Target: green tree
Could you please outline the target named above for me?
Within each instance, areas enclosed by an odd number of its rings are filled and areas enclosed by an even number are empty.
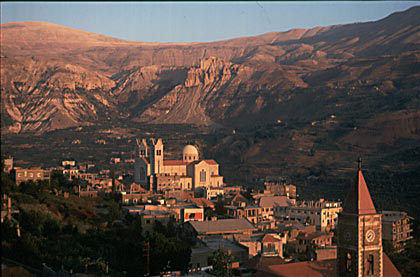
[[[210,258],[210,263],[213,267],[213,269],[212,273],[219,277],[228,277],[233,276],[233,273],[231,268],[231,264],[233,260],[233,256],[227,252],[222,249],[218,249],[218,250],[214,252],[212,256]]]

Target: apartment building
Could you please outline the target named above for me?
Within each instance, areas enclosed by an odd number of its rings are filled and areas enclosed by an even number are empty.
[[[51,172],[50,170],[46,170],[38,167],[35,167],[31,168],[15,168],[15,175],[16,185],[18,186],[23,182],[32,181],[34,182],[41,181],[45,180],[50,181],[51,176]]]
[[[331,201],[327,201],[321,198],[319,201],[299,201],[293,206],[281,207],[277,207],[275,212],[275,216],[285,220],[298,221],[302,223],[306,223],[311,224],[316,226],[317,230],[324,231],[328,231],[336,228],[337,223],[338,213],[342,212],[341,202]]]
[[[406,214],[408,213],[397,211],[382,211],[382,237],[385,243],[388,243],[392,248],[398,252],[403,250],[407,242],[413,238],[411,234],[412,230],[411,225],[411,220],[414,219]]]

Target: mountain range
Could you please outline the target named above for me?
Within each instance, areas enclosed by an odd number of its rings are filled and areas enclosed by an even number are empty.
[[[316,122],[331,114],[348,118],[355,112],[369,110],[365,116],[354,116],[356,120],[363,117],[366,126],[391,115],[396,121],[412,122],[409,128],[400,131],[418,134],[419,116],[418,94],[420,82],[420,7],[413,7],[406,11],[395,13],[379,21],[303,29],[294,29],[287,31],[206,43],[152,43],[121,40],[45,22],[6,23],[1,25],[1,109],[3,133],[33,132],[38,134],[54,130],[115,120],[151,123],[185,123],[212,126],[240,127],[244,125],[272,122]],[[405,103],[387,103],[391,98]]]
[[[199,145],[200,155],[218,160],[226,183],[252,185],[262,183],[256,179],[281,176],[298,185],[298,193],[305,199],[339,199],[347,189],[348,179],[353,175],[357,159],[363,156],[364,172],[377,208],[404,210],[414,215],[420,214],[418,206],[420,167],[420,5],[404,11],[392,14],[378,21],[293,30],[205,43],[153,43],[122,40],[44,22],[5,23],[1,25],[1,108],[2,152],[14,156],[17,164],[51,166],[58,164],[61,158],[73,156],[79,161],[91,160],[105,167],[115,149],[130,155],[133,148],[133,137],[163,136],[166,157],[178,159],[179,150],[187,142]],[[106,146],[94,143],[98,139],[108,141]]]

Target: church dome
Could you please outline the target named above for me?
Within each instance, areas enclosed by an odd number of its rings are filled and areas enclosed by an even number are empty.
[[[183,161],[187,161],[188,162],[198,160],[199,155],[198,151],[196,147],[192,145],[187,145],[183,148],[183,152],[182,157],[183,155]]]

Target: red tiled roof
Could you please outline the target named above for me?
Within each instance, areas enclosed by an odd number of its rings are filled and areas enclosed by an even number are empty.
[[[270,234],[266,234],[261,241],[262,242],[278,242],[279,240],[275,238],[271,235]]]
[[[163,163],[164,166],[171,166],[182,165],[186,165],[189,163],[182,161],[184,160],[164,160]]]
[[[276,265],[271,265],[267,266],[268,272],[275,275],[280,276],[287,276],[294,277],[301,276],[316,277],[335,276],[336,259],[331,260],[317,261],[308,262],[310,261],[304,262],[300,262]]]
[[[205,198],[191,198],[188,200],[200,207],[214,207],[214,203],[211,201]]]
[[[359,168],[355,182],[352,186],[343,206],[343,212],[346,213],[362,215],[365,214],[376,214],[376,210],[374,206],[367,186],[361,170]]]
[[[247,204],[249,204],[249,200],[242,195],[241,193],[238,193],[233,197],[232,202],[238,201],[245,202]]]
[[[271,265],[266,265],[263,267],[257,268],[257,272],[254,276],[271,276],[271,274],[278,276],[290,277],[303,276],[317,277],[328,276],[336,276],[336,259],[331,259],[331,260],[299,262],[294,263]],[[401,277],[401,275],[391,261],[387,255],[383,252],[383,276],[390,277]]]
[[[196,232],[200,234],[217,234],[236,233],[249,232],[257,230],[249,221],[244,218],[236,218],[234,219],[221,219],[214,221],[189,221],[188,223],[192,225]]]
[[[214,165],[218,165],[218,163],[214,160],[202,160],[209,164]]]

